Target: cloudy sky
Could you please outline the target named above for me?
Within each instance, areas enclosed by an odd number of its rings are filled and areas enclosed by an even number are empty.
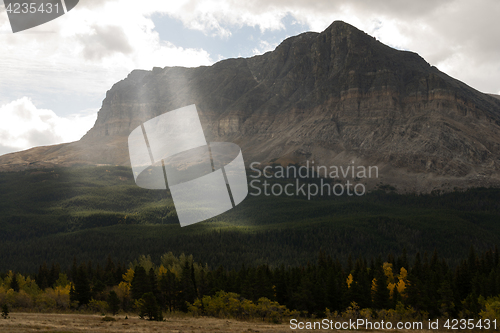
[[[124,78],[133,69],[152,69],[152,67],[209,65],[226,58],[251,56],[273,50],[284,38],[308,31],[321,32],[335,20],[344,20],[394,48],[415,51],[441,70],[483,92],[500,94],[500,0],[410,0],[258,0],[252,1],[222,0],[218,1],[160,0],[80,0],[79,4],[64,16],[36,28],[13,34],[2,1],[0,10],[0,155],[33,147],[77,140],[92,127],[106,92],[114,83]]]

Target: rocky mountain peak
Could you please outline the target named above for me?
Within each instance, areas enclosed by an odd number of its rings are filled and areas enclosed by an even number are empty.
[[[388,183],[403,191],[429,191],[436,188],[450,190],[456,187],[485,186],[500,183],[500,100],[480,92],[441,72],[415,53],[393,49],[347,23],[335,21],[322,33],[307,32],[284,40],[274,51],[249,58],[227,59],[210,66],[194,68],[169,67],[132,71],[127,78],[115,84],[107,93],[95,125],[79,142],[52,147],[46,147],[0,157],[0,169],[11,170],[42,165],[107,164],[129,165],[127,139],[128,134],[143,122],[162,113],[196,103],[208,141],[236,142],[242,147],[246,162],[301,163],[311,159],[323,165],[339,165],[351,163],[380,166],[382,178],[376,182]]]

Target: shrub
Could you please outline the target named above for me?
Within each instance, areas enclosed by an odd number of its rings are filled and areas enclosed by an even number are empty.
[[[110,291],[108,298],[109,310],[113,315],[116,315],[120,309],[120,304],[121,302],[117,295],[115,291]]]
[[[258,317],[264,320],[276,323],[281,322],[284,318],[297,317],[299,313],[296,311],[291,312],[283,305],[265,298],[260,298],[256,304],[249,300],[242,298],[238,294],[229,292],[219,291],[214,296],[204,296],[201,300],[197,298],[193,304],[188,304],[188,309],[191,314],[196,315],[204,315],[222,318],[252,319]]]
[[[500,320],[500,296],[496,296],[498,297],[493,297],[489,298],[485,301],[483,301],[484,305],[484,309],[480,311],[479,315],[482,319],[486,319],[495,320],[495,319]]]
[[[28,309],[33,307],[33,301],[31,297],[23,290],[22,290],[16,294],[14,300],[14,304],[12,305],[16,308],[23,308]]]
[[[88,304],[88,309],[96,313],[105,313],[108,307],[108,303],[104,301],[102,301],[96,300],[92,298]]]
[[[7,304],[4,304],[2,307],[2,317],[5,319],[7,319],[9,314],[9,309]]]
[[[47,311],[47,310],[56,308],[57,304],[56,300],[55,300],[47,294],[46,293],[42,293],[42,294],[36,296],[35,299],[35,305],[38,310],[43,311]]]
[[[163,316],[161,310],[157,303],[156,298],[152,292],[148,292],[143,295],[142,298],[136,301],[136,306],[139,312],[139,317],[142,319],[146,318],[149,320],[163,321]]]

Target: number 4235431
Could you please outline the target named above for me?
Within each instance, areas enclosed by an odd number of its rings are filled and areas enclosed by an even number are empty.
[[[480,320],[470,319],[448,319],[443,326],[444,328],[449,329],[458,329],[462,330],[467,329],[483,329],[487,330],[490,329],[497,330],[497,320],[483,319],[484,320],[478,319]]]
[[[50,3],[43,3],[39,4],[35,3],[9,3],[7,7],[6,6],[6,11],[10,14],[23,14],[32,13],[30,14],[39,13],[47,13],[49,14],[53,12],[58,14],[60,9],[58,3],[54,4]]]

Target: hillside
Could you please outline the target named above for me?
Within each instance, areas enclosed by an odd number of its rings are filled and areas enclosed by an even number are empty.
[[[0,212],[0,272],[10,269],[25,272],[34,272],[42,262],[58,262],[64,267],[70,267],[74,257],[83,262],[90,261],[103,264],[108,255],[122,262],[129,262],[144,254],[150,254],[155,261],[166,252],[193,254],[200,261],[214,267],[238,268],[243,264],[249,266],[267,263],[275,267],[281,264],[296,266],[315,259],[320,250],[343,261],[350,255],[354,258],[360,255],[367,258],[381,254],[384,258],[390,253],[398,254],[405,248],[411,257],[418,251],[431,253],[436,249],[442,257],[452,264],[467,256],[471,244],[480,252],[500,244],[500,189],[478,189],[441,195],[394,195],[388,185],[382,185],[379,190],[362,197],[343,197],[316,198],[251,196],[229,212],[201,223],[181,229],[168,191],[143,190],[135,185],[129,167],[87,167],[32,170],[0,173]]]
[[[436,189],[451,191],[457,187],[500,186],[500,100],[478,91],[448,76],[429,64],[416,53],[392,49],[352,26],[337,20],[322,33],[307,32],[284,40],[274,51],[255,57],[223,60],[209,67],[187,68],[175,67],[155,68],[151,71],[135,70],[127,78],[115,84],[107,93],[94,127],[78,142],[48,147],[41,147],[0,157],[0,170],[9,171],[33,168],[100,164],[129,166],[127,138],[131,131],[143,122],[165,112],[187,105],[196,103],[208,141],[226,141],[241,145],[247,166],[251,161],[280,163],[285,165],[313,160],[322,165],[344,165],[353,162],[359,165],[377,165],[380,169],[380,180],[402,192],[430,192]],[[368,184],[373,188],[378,181]]]

